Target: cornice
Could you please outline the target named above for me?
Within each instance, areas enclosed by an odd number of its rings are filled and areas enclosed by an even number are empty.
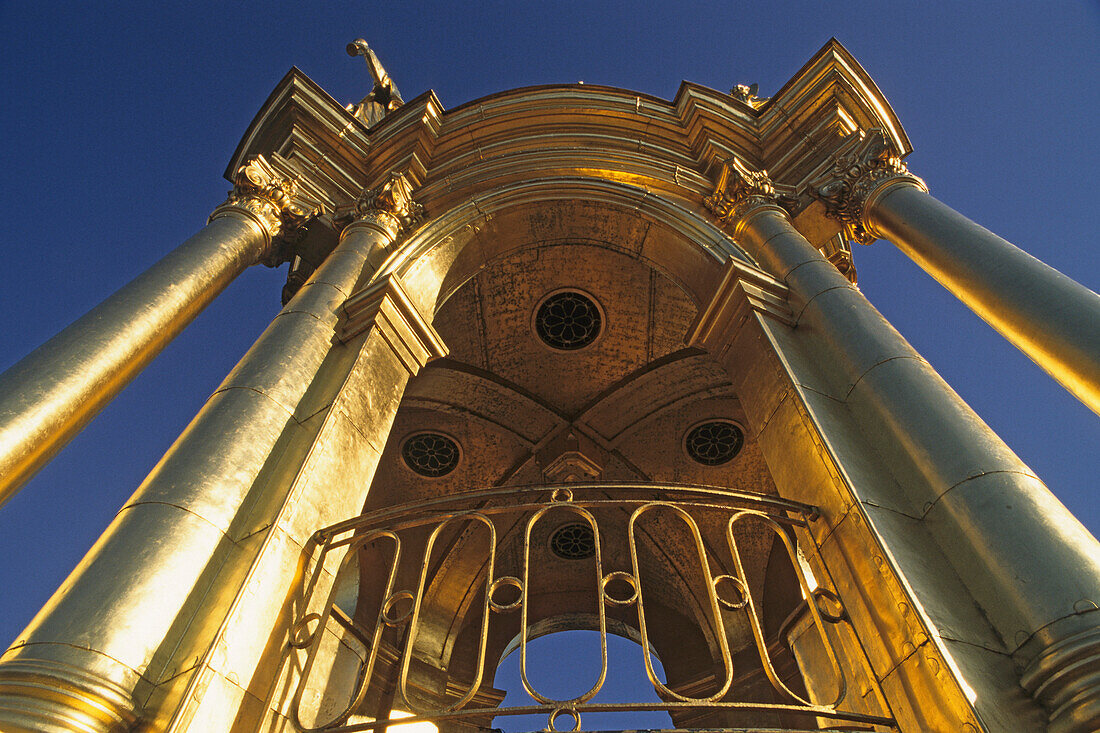
[[[231,172],[249,155],[278,153],[301,171],[301,184],[330,211],[346,205],[395,170],[407,171],[429,216],[500,186],[531,178],[593,178],[627,184],[667,197],[697,212],[711,188],[716,163],[737,156],[768,170],[776,182],[799,192],[845,139],[856,132],[879,128],[902,157],[911,147],[893,111],[866,72],[840,44],[832,39],[760,109],[727,94],[684,81],[671,101],[615,87],[579,84],[529,87],[499,92],[445,111],[433,92],[426,92],[392,112],[369,129],[298,69],[291,69],[264,104],[232,157]],[[794,214],[809,205],[809,195],[792,206]]]

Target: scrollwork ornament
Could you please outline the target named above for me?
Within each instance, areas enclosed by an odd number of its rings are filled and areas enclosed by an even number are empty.
[[[388,232],[395,237],[400,231],[412,228],[420,219],[423,213],[423,207],[411,198],[412,187],[405,175],[392,172],[388,180],[375,188],[365,190],[350,208],[354,222],[361,222]]]
[[[739,158],[735,156],[723,163],[715,191],[704,199],[704,205],[714,213],[716,217],[724,223],[735,225],[742,221],[749,212],[764,206],[777,207],[781,197],[766,170],[756,170]]]
[[[867,202],[877,190],[889,182],[906,181],[928,191],[923,181],[909,172],[907,167],[880,129],[873,129],[855,136],[834,155],[829,170],[809,185],[809,192],[824,203],[827,216],[843,222],[848,239],[863,244],[870,244],[878,238],[868,227],[864,214]]]
[[[238,168],[234,179],[235,187],[229,193],[225,202],[211,214],[210,220],[234,213],[244,214],[260,226],[268,237],[268,251],[265,255],[265,262],[271,259],[276,248],[272,245],[280,235],[297,231],[306,220],[318,212],[316,208],[303,205],[297,197],[298,189],[296,178],[287,178],[281,175],[261,156],[256,156]]]

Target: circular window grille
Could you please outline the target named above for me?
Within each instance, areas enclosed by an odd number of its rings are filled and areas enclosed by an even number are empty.
[[[710,466],[721,465],[731,460],[738,454],[744,443],[744,436],[740,426],[728,421],[709,421],[696,426],[689,431],[685,439],[685,449],[689,456],[698,463]]]
[[[440,477],[452,471],[458,463],[459,453],[457,444],[449,437],[436,433],[421,433],[406,438],[401,451],[406,464],[416,473],[429,477]]]
[[[550,347],[560,350],[577,350],[589,345],[597,338],[600,332],[602,319],[599,309],[593,300],[580,292],[572,291],[563,291],[551,295],[543,300],[536,311],[535,328],[538,335]]]
[[[557,529],[550,538],[550,546],[555,555],[564,559],[582,559],[592,557],[595,553],[595,540],[592,529],[588,524],[576,523],[564,525]]]

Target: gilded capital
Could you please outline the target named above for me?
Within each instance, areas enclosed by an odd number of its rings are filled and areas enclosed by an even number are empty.
[[[412,186],[404,174],[392,172],[387,180],[379,186],[364,191],[351,207],[352,220],[348,227],[359,225],[376,228],[386,233],[393,239],[402,231],[414,225],[421,216],[423,209],[411,196]]]
[[[295,230],[310,217],[318,213],[317,209],[302,202],[298,197],[298,187],[296,178],[287,178],[279,174],[263,156],[255,156],[238,169],[234,178],[234,189],[230,191],[226,201],[211,214],[210,220],[229,215],[243,216],[257,223],[267,236],[270,256],[271,244],[278,236]]]
[[[903,182],[913,183],[927,192],[927,187],[921,179],[911,174],[880,128],[850,136],[833,156],[825,173],[809,183],[809,192],[824,203],[827,215],[844,223],[846,236],[849,240],[868,245],[877,238],[868,227],[865,217],[866,204],[888,186]]]
[[[765,206],[775,208],[779,206],[779,195],[766,170],[757,170],[735,155],[723,162],[714,193],[704,198],[704,204],[724,223],[736,225],[751,211]]]

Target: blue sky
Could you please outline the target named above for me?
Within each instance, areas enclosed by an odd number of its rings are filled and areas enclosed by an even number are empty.
[[[853,52],[890,100],[915,146],[909,165],[944,202],[1095,290],[1100,288],[1100,205],[1096,204],[1100,105],[1100,9],[1096,3],[818,2],[790,3],[353,3],[192,3],[170,4],[0,3],[0,147],[5,285],[0,291],[0,369],[6,368],[197,231],[230,187],[220,176],[251,118],[283,74],[295,64],[342,102],[356,101],[370,89],[364,64],[346,57],[343,46],[358,35],[368,39],[407,99],[434,88],[447,108],[509,87],[579,81],[615,85],[671,99],[682,78],[723,90],[737,83],[759,82],[762,96],[772,93],[833,35]],[[11,641],[52,592],[278,308],[284,272],[256,267],[245,274],[45,470],[0,511],[0,642]],[[855,251],[861,289],[1093,532],[1100,530],[1096,485],[1100,467],[1100,421],[886,242]]]

